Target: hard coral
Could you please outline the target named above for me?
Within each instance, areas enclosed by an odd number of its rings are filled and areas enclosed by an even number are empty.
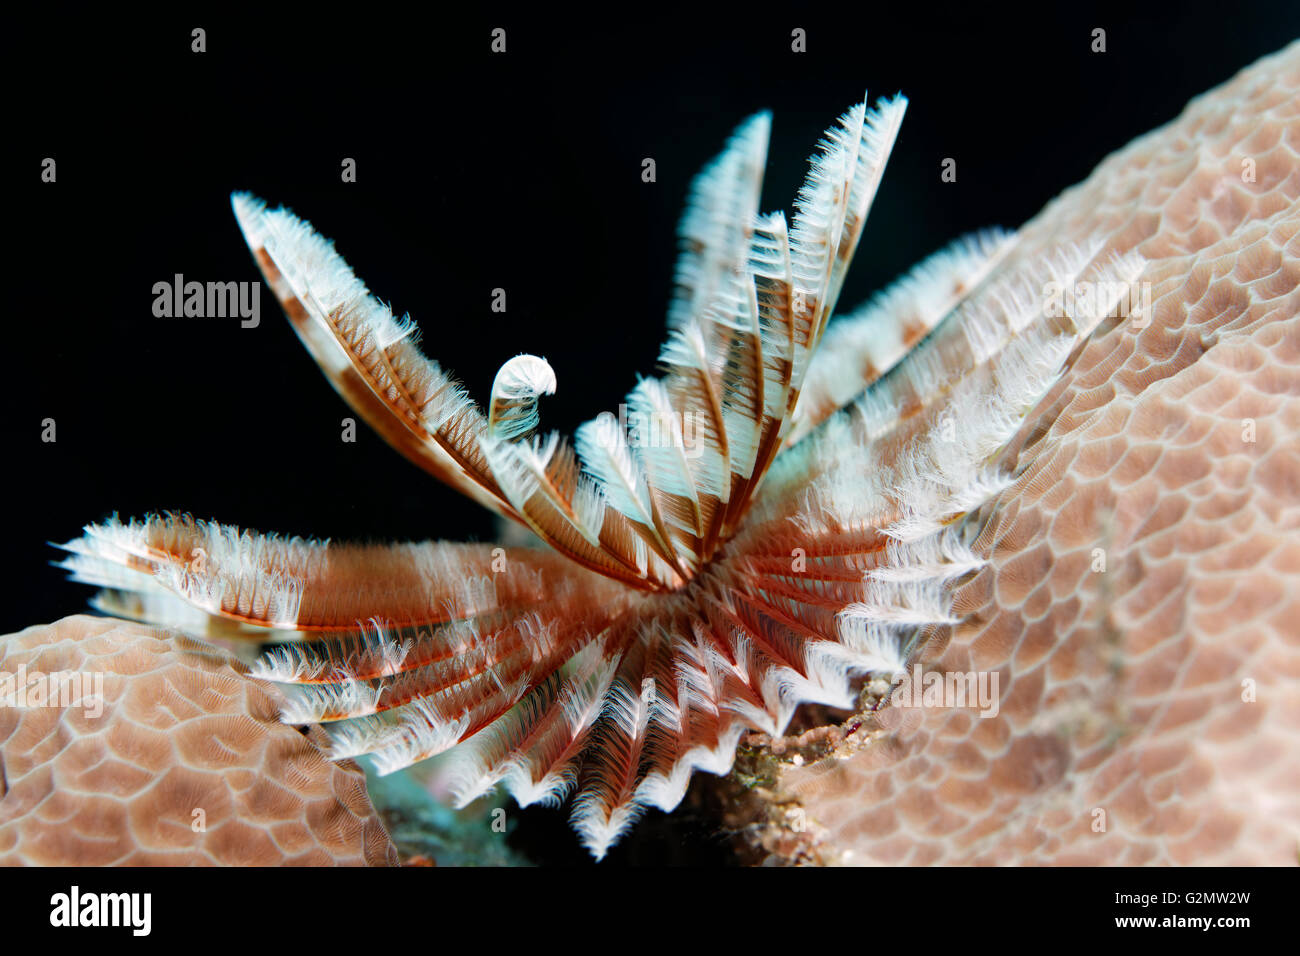
[[[309,738],[279,721],[276,704],[262,685],[246,676],[227,652],[165,630],[116,620],[76,616],[0,638],[0,675],[10,678],[14,699],[0,707],[0,865],[396,864],[397,855],[367,797],[363,773],[354,764],[330,762]],[[35,688],[55,686],[49,676],[62,673],[89,678],[82,693],[35,697]],[[21,673],[23,688],[11,683]]]
[[[1102,327],[1024,428],[1015,484],[966,520],[983,528],[973,547],[990,562],[955,593],[954,608],[966,621],[936,635],[920,656],[927,671],[998,671],[1003,693],[998,716],[982,720],[972,710],[886,707],[857,718],[866,725],[822,761],[779,769],[773,820],[801,808],[802,853],[846,863],[1295,864],[1300,839],[1300,414],[1300,44],[1294,44],[1191,103],[1180,119],[1119,151],[1025,227],[1004,269],[1067,240],[1102,234],[1109,252],[1136,250],[1149,262],[1150,321]],[[783,843],[763,837],[779,860]]]

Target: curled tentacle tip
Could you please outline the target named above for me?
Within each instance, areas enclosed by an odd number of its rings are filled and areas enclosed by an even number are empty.
[[[555,394],[557,380],[553,369],[544,358],[528,354],[520,354],[504,363],[498,371],[492,386],[489,414],[489,434],[511,442],[526,437],[535,430],[539,422],[537,399],[542,395]]]

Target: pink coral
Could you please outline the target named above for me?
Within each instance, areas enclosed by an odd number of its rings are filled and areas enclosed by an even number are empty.
[[[225,651],[176,634],[123,621],[77,616],[0,638],[0,674],[21,675],[29,692],[56,673],[89,677],[84,693],[64,694],[55,707],[43,696],[39,701],[12,687],[13,706],[0,706],[0,865],[394,864],[398,857],[366,795],[364,776],[354,764],[329,762],[311,740],[278,720],[276,703]]]
[[[1151,283],[1149,325],[1123,323],[1100,331],[1026,426],[1014,484],[972,519],[984,523],[975,547],[990,563],[956,591],[955,606],[966,622],[936,636],[920,657],[935,672],[997,671],[1004,692],[997,717],[982,720],[971,710],[885,708],[873,714],[825,759],[782,769],[778,789],[782,818],[797,807],[808,828],[795,846],[829,863],[1294,864],[1300,837],[1300,449],[1293,438],[1300,430],[1300,46],[1295,44],[1192,103],[1178,120],[1121,150],[1024,228],[1015,256],[1033,256],[1066,238],[1102,234],[1110,251],[1138,250],[1150,263],[1143,278]]]

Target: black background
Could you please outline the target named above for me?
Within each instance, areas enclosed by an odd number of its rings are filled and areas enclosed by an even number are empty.
[[[634,952],[732,952],[749,948],[812,953],[837,952],[873,939],[894,947],[959,943],[974,951],[1013,941],[1022,951],[1059,951],[1126,940],[1125,950],[1220,953],[1288,938],[1294,923],[1293,873],[1281,868],[1185,868],[1175,872],[1074,868],[969,870],[917,867],[866,875],[834,869],[793,872],[735,871],[725,878],[705,869],[664,874],[655,870],[565,872],[560,879],[545,871],[428,869],[388,871],[190,869],[166,871],[46,869],[14,881],[7,896],[11,926],[21,928],[24,942],[40,937],[64,946],[109,943],[134,952],[143,946],[194,948],[195,939],[241,942],[243,946],[301,948],[305,943],[364,952],[416,943],[465,952],[516,944],[556,948],[571,941],[591,947],[616,945]],[[152,892],[152,934],[136,939],[129,929],[50,928],[51,895],[68,892],[73,883],[84,893]],[[1117,928],[1117,917],[1247,917],[1249,928]],[[1231,905],[1140,905],[1116,902],[1116,896],[1206,893],[1248,893],[1248,902]]]
[[[420,322],[426,352],[457,373],[482,403],[498,365],[521,350],[547,356],[559,376],[558,394],[543,404],[543,425],[567,430],[619,402],[638,375],[653,371],[671,287],[676,225],[691,178],[749,113],[771,108],[774,120],[763,208],[789,210],[819,134],[868,89],[872,98],[902,90],[912,102],[841,302],[850,307],[962,232],[990,225],[1018,226],[1130,139],[1174,118],[1188,100],[1300,35],[1297,4],[995,12],[981,6],[852,4],[851,10],[742,7],[727,17],[640,3],[592,13],[439,10],[375,17],[353,4],[339,14],[187,11],[148,15],[46,7],[5,29],[7,232],[2,441],[9,524],[4,549],[3,633],[84,609],[88,590],[65,582],[44,542],[75,537],[84,522],[174,508],[262,530],[345,539],[492,538],[491,516],[407,463],[361,424],[355,445],[339,440],[346,407],[320,375],[264,287],[260,328],[244,330],[237,319],[157,319],[151,314],[155,281],[259,279],[227,204],[230,191],[245,188],[314,222],[379,296]],[[507,53],[490,53],[490,30],[507,29]],[[507,289],[508,312],[489,311],[492,288]],[[40,182],[41,159],[57,159],[57,183]],[[340,182],[342,158],[357,159],[358,182]],[[808,53],[790,52],[792,28],[806,29]],[[1092,28],[1107,29],[1107,53],[1091,53]],[[206,29],[207,53],[191,53],[191,28]],[[57,443],[41,443],[41,419],[57,420]],[[940,182],[943,158],[957,159],[957,183]],[[657,183],[641,182],[642,158],[656,159]]]

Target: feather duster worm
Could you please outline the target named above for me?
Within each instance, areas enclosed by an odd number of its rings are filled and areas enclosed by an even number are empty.
[[[546,360],[522,354],[501,367],[484,414],[449,373],[419,351],[416,324],[389,312],[306,222],[238,193],[232,207],[261,271],[302,340],[335,388],[386,440],[424,470],[538,535],[548,550],[437,542],[364,547],[268,536],[174,514],[88,526],[64,563],[76,580],[99,586],[99,609],[204,635],[274,642],[254,671],[282,689],[284,721],[323,725],[336,758],[368,755],[382,774],[434,756],[465,802],[502,784],[521,803],[558,802],[574,791],[572,823],[597,858],[649,807],[675,808],[694,770],[725,773],[747,728],[779,734],[802,702],[852,707],[864,676],[904,670],[923,636],[954,623],[951,588],[985,563],[970,547],[977,530],[959,522],[1008,484],[1017,431],[1087,336],[1105,318],[1126,316],[1141,256],[1101,256],[1099,240],[1012,262],[1013,236],[993,230],[944,249],[862,310],[831,319],[906,107],[902,96],[853,107],[828,131],[797,199],[793,221],[757,210],[771,120],[765,113],[746,121],[692,187],[659,377],[643,379],[629,395],[626,423],[606,413],[579,427],[573,442],[539,432],[538,400],[557,386]],[[1050,289],[1100,289],[1094,296],[1052,296]]]

